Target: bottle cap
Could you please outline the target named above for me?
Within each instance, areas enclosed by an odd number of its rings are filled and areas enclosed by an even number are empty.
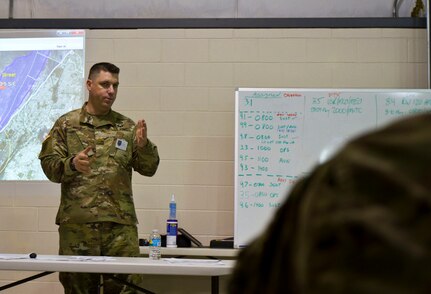
[[[175,196],[173,193],[171,197],[171,202],[175,202]]]

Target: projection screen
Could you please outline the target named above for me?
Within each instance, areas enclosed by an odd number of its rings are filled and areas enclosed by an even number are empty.
[[[69,110],[81,107],[84,100],[85,30],[26,30],[20,31],[10,30],[8,31],[0,31],[0,180],[20,181],[33,180],[47,180],[40,166],[38,155],[42,142],[57,118]]]

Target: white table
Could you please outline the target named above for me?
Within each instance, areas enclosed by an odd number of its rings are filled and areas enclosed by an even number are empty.
[[[39,255],[33,259],[28,257],[28,255],[6,254],[0,254],[0,270],[33,271],[45,271],[46,273],[39,274],[21,281],[26,282],[54,272],[75,272],[117,274],[140,274],[165,275],[210,276],[212,293],[218,293],[219,276],[229,275],[232,271],[235,261],[233,260],[189,259],[183,259],[163,258],[160,260],[150,260],[149,258],[135,257],[105,257],[71,256],[49,255]],[[11,286],[7,285],[0,288],[1,291],[9,287]],[[19,281],[11,284],[20,284],[23,282]]]
[[[175,248],[161,247],[161,251],[162,257],[171,256],[199,257],[210,257],[226,259],[235,259],[239,253],[240,249],[236,249],[226,248],[228,249],[220,248],[196,247],[179,247]],[[140,246],[140,253],[144,255],[149,255],[149,246]]]

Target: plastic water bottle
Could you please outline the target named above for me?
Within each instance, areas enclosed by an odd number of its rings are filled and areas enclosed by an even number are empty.
[[[169,214],[169,218],[167,221],[167,232],[166,243],[166,247],[177,247],[177,240],[178,226],[178,222],[176,218],[176,206],[175,197],[176,196],[172,195],[171,200],[169,204],[169,210],[170,210]]]
[[[149,239],[149,258],[153,260],[159,260],[161,257],[161,237],[157,229],[153,229]]]

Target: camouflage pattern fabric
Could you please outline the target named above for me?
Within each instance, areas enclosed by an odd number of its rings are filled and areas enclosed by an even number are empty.
[[[146,176],[153,176],[158,167],[159,159],[157,148],[149,139],[147,145],[141,148],[135,144],[135,123],[130,119],[112,110],[106,116],[93,116],[87,113],[85,103],[82,108],[65,114],[57,120],[43,144],[39,156],[43,170],[50,180],[61,184],[61,200],[55,223],[60,224],[60,254],[85,255],[138,256],[139,252],[137,229],[137,221],[132,192],[132,170]],[[91,274],[61,273],[60,278],[67,294],[90,294],[97,293],[100,275]],[[90,157],[91,172],[87,174],[72,170],[70,166],[70,159],[88,146],[92,146]],[[128,287],[122,291],[122,286],[115,285],[108,280],[104,280],[104,294],[136,293]],[[139,286],[140,276],[132,275],[123,275],[133,283]]]
[[[101,256],[118,256],[135,257],[139,256],[138,235],[136,225],[124,225],[108,222],[101,223],[79,224],[63,224],[59,226],[60,246],[60,255]],[[60,273],[60,280],[65,290],[65,294],[92,294],[99,293],[98,289],[100,282],[100,274],[76,273]],[[109,275],[103,274],[103,294],[127,294],[136,293],[138,292],[117,282],[109,278]],[[142,284],[142,276],[138,275],[115,275],[119,278],[127,281],[139,286]]]
[[[56,220],[57,224],[67,223],[112,222],[124,224],[137,224],[132,192],[132,169],[146,176],[151,176],[156,172],[159,161],[157,148],[149,139],[146,147],[140,148],[135,144],[135,123],[130,119],[112,110],[106,116],[93,116],[87,113],[84,104],[83,108],[67,113],[59,118],[43,143],[42,149],[39,155],[44,172],[51,181],[61,183],[61,201]],[[84,174],[70,169],[70,159],[85,148],[92,145],[91,160],[91,174]]]
[[[425,114],[396,122],[389,126],[353,140],[329,161],[317,167],[296,185],[275,215],[266,231],[241,252],[229,286],[229,293],[320,293],[375,293],[384,294],[431,293],[431,114]]]

